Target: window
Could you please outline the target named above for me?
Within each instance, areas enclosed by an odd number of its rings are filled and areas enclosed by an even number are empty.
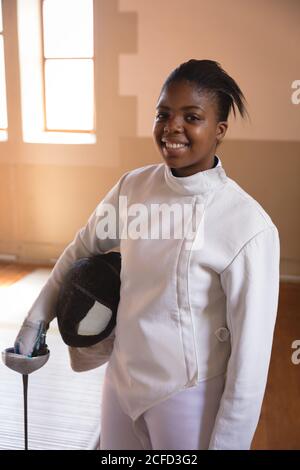
[[[44,61],[43,65],[44,85],[45,131],[91,132],[94,130],[94,101],[93,24],[93,0],[43,0],[42,16],[43,20],[43,51]]]
[[[18,10],[18,30],[21,88],[23,137],[25,142],[40,143],[83,143],[92,144],[96,142],[95,123],[94,84],[93,0],[17,0]]]
[[[0,0],[0,141],[7,140],[7,113],[6,90],[5,69],[4,50],[3,26],[2,9],[2,0]]]

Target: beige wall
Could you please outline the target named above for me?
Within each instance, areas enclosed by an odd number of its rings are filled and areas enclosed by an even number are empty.
[[[138,54],[122,54],[120,58],[120,93],[137,96],[138,102],[138,136],[149,136],[153,117],[153,109],[163,81],[170,71],[180,63],[191,58],[205,58],[219,61],[237,81],[247,97],[252,120],[250,126],[239,120],[231,127],[227,137],[234,139],[265,140],[295,140],[300,142],[299,124],[300,120],[300,108],[291,103],[291,85],[294,80],[299,79],[300,55],[297,50],[300,34],[300,0],[211,0],[119,0],[122,11],[134,9],[138,14]]]
[[[300,135],[298,131],[300,119],[300,105],[293,105],[290,98],[292,80],[300,79],[297,46],[299,39],[300,2],[292,0],[213,0],[208,4],[199,0],[95,0],[95,28],[97,143],[93,145],[28,144],[22,142],[21,116],[15,0],[4,0],[5,44],[8,98],[9,141],[0,143],[0,254],[7,253],[16,254],[21,261],[45,261],[58,256],[64,247],[84,223],[98,202],[125,170],[161,161],[152,141],[151,132],[155,103],[162,83],[166,76],[176,65],[190,58],[211,58],[219,61],[238,82],[247,96],[252,122],[244,124],[232,120],[230,133],[218,152],[227,173],[260,202],[278,226],[281,238],[282,274],[300,275],[299,216]]]

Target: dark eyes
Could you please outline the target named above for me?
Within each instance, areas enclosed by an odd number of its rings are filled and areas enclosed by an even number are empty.
[[[168,114],[166,113],[158,113],[156,116],[156,120],[160,121],[167,118],[168,116]],[[200,118],[199,117],[195,115],[189,115],[191,114],[188,115],[187,114],[185,118],[189,121],[193,121],[200,120]]]

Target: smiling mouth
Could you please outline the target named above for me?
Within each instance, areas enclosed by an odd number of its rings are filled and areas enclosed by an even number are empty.
[[[180,153],[186,149],[190,146],[189,144],[179,143],[172,143],[161,141],[162,148],[168,153]]]

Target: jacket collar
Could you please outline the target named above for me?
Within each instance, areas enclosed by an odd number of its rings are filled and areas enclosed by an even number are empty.
[[[182,177],[178,177],[174,176],[170,168],[165,164],[165,180],[167,184],[171,189],[180,194],[185,195],[203,195],[211,191],[216,189],[225,184],[227,179],[226,174],[221,162],[220,158],[216,156],[218,162],[216,166],[208,170],[198,172],[190,176]]]

